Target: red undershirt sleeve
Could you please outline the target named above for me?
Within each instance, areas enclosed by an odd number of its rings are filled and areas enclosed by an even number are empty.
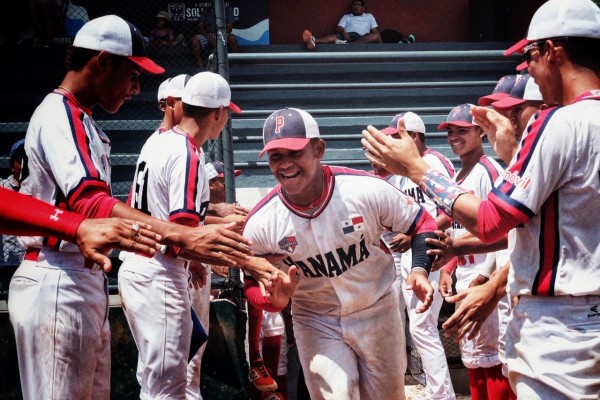
[[[85,218],[83,216],[63,210],[49,204],[25,195],[2,188],[0,194],[0,232],[13,235],[34,236],[56,236],[64,240],[73,241],[78,227]]]
[[[254,279],[250,279],[246,278],[244,281],[244,289],[246,297],[249,303],[258,308],[270,312],[277,312],[281,311],[284,307],[279,308],[272,305],[269,300],[264,297],[261,292],[258,283]]]

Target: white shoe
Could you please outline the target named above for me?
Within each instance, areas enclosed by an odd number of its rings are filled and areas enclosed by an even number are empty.
[[[345,40],[336,39],[335,42],[335,44],[346,44],[349,43]]]

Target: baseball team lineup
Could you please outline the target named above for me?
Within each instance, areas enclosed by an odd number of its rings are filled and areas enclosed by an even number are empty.
[[[312,400],[405,399],[406,330],[422,360],[427,399],[456,399],[437,320],[443,303],[453,303],[456,311],[443,323],[443,334],[457,341],[473,399],[600,399],[600,313],[594,311],[600,304],[600,123],[600,8],[591,0],[549,0],[536,9],[524,38],[503,53],[525,56],[514,74],[502,76],[491,94],[454,107],[436,129],[447,134],[448,147],[460,160],[460,170],[445,156],[427,146],[428,132],[421,116],[409,109],[399,110],[386,127],[365,126],[356,148],[362,148],[373,170],[365,171],[324,163],[327,146],[315,117],[305,110],[284,103],[263,121],[261,150],[257,161],[266,160],[277,185],[250,208],[224,202],[223,163],[208,160],[204,150],[242,110],[233,101],[230,85],[221,75],[208,71],[164,77],[156,97],[162,120],[140,149],[128,200],[122,203],[111,192],[110,138],[96,123],[91,113],[96,106],[111,114],[142,91],[141,74],[160,75],[166,71],[146,55],[141,31],[118,15],[103,15],[84,23],[66,52],[66,72],[61,83],[41,101],[30,119],[24,143],[26,167],[19,194],[1,188],[0,232],[17,235],[26,255],[10,281],[8,308],[16,344],[23,399],[109,399],[111,395],[111,355],[107,272],[111,270],[110,250],[120,250],[119,291],[124,313],[138,352],[136,375],[140,399],[200,399],[200,365],[205,346],[192,345],[199,322],[208,333],[211,271],[220,266],[242,270],[244,301],[263,314],[263,329],[283,330],[283,320],[274,316],[289,311],[295,347],[307,393]],[[267,362],[260,361],[250,378],[261,400],[296,399]],[[488,141],[495,156],[484,154],[483,141]]]

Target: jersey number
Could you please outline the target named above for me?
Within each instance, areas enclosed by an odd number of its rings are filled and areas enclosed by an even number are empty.
[[[134,190],[132,198],[132,206],[137,209],[149,215],[148,202],[147,198],[148,190],[147,174],[148,174],[147,166],[145,160],[137,166],[135,174],[135,181]]]

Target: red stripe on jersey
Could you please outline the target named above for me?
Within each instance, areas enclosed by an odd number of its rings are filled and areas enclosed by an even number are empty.
[[[480,158],[479,162],[485,169],[488,174],[489,177],[492,184],[495,182],[499,175],[498,171],[494,165],[490,160],[489,156],[484,155]]]
[[[539,247],[540,251],[540,267],[533,282],[532,295],[543,295],[550,296],[554,295],[554,289],[556,277],[558,260],[560,256],[559,251],[558,205],[559,201],[557,192],[553,192],[543,205],[540,211],[541,214],[540,239]]]
[[[93,178],[99,179],[100,175],[98,170],[92,160],[91,154],[91,150],[89,146],[89,139],[83,121],[85,114],[79,107],[76,102],[72,101],[69,97],[65,96],[64,102],[68,120],[70,124],[74,142],[76,148],[81,162],[86,172],[86,176]]]
[[[546,126],[552,115],[558,108],[556,107],[537,112],[534,117],[534,122],[526,128],[528,132],[521,141],[521,146],[517,154],[515,162],[508,167],[505,172],[506,174],[521,178],[523,174],[530,162],[533,154]],[[502,192],[510,196],[515,187],[515,185],[505,179],[498,188]]]
[[[190,213],[185,211],[181,211],[170,214],[169,219],[170,221],[178,224],[192,227],[196,227],[200,225],[200,219],[199,215],[195,213]]]
[[[185,180],[185,192],[183,208],[186,210],[195,210],[195,201],[198,195],[199,170],[200,166],[200,161],[195,144],[190,140],[186,143],[188,144],[187,153],[187,164]]]
[[[444,167],[450,178],[454,178],[455,172],[454,167],[451,163],[448,158],[444,156],[440,153],[434,150],[432,150],[428,148],[422,155],[429,154],[438,158]]]

